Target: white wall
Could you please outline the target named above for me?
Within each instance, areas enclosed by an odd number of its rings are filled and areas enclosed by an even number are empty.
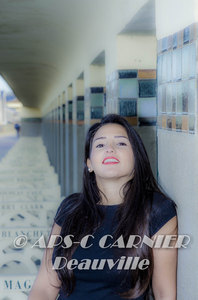
[[[197,267],[198,231],[198,159],[198,138],[197,133],[191,134],[160,129],[158,131],[158,167],[159,181],[165,190],[176,203],[178,206],[178,214],[179,234],[186,234],[191,236],[191,242],[187,249],[179,249],[178,256],[178,295],[177,299],[182,300],[190,299],[197,300],[198,294],[198,271]],[[198,21],[198,13],[197,11],[198,5],[198,0],[156,0],[156,32],[158,40],[162,38],[178,32],[188,26]],[[197,93],[195,92],[196,96],[195,100],[197,103]]]
[[[196,0],[155,0],[156,2],[156,33],[157,39],[160,39],[174,33],[179,31],[191,24],[198,21],[198,1]]]
[[[97,86],[101,87],[101,86],[105,87],[106,85],[105,68],[105,66],[99,66],[91,65],[89,68],[90,75],[89,80],[89,87],[97,87]],[[86,87],[88,87],[87,85]]]
[[[84,80],[80,79],[82,80],[76,80],[76,96],[83,96],[85,91],[84,88]]]
[[[117,38],[117,69],[155,69],[156,67],[156,63],[157,59],[156,55],[157,49],[157,41],[155,36],[143,35],[118,35]]]
[[[158,158],[159,180],[163,187],[169,195],[176,203],[178,206],[178,214],[179,234],[188,234],[191,238],[191,242],[187,249],[179,250],[178,261],[178,299],[183,300],[189,299],[196,300],[198,293],[198,286],[197,282],[198,276],[197,262],[198,236],[198,203],[197,199],[198,191],[198,161],[197,157],[198,153],[198,139],[197,135],[176,132],[163,130],[158,130]]]

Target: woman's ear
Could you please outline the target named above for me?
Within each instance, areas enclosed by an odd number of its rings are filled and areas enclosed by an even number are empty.
[[[93,171],[92,168],[90,159],[88,157],[87,162],[88,171],[91,172]]]

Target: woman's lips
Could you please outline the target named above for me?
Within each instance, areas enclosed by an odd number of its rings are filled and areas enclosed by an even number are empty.
[[[103,160],[102,164],[118,164],[119,162],[119,160],[117,158],[113,157],[107,157]]]

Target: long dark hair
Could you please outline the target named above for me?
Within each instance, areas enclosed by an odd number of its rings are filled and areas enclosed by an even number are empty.
[[[132,233],[142,237],[145,235],[149,236],[149,224],[152,205],[153,191],[158,192],[165,196],[165,195],[159,187],[153,175],[147,154],[141,138],[132,126],[122,117],[116,114],[109,114],[102,118],[100,122],[93,124],[88,131],[86,137],[84,163],[83,183],[82,192],[70,195],[66,200],[58,213],[57,218],[64,219],[60,235],[63,237],[69,234],[73,234],[76,241],[80,241],[82,237],[88,234],[92,234],[100,225],[104,217],[103,213],[99,208],[97,204],[101,199],[101,192],[97,186],[94,172],[89,172],[86,164],[91,152],[93,138],[98,129],[107,124],[113,123],[122,125],[125,129],[132,147],[135,161],[133,178],[126,183],[123,188],[124,196],[123,202],[119,207],[116,213],[117,219],[117,226],[114,233],[115,239],[122,235],[125,242]],[[153,271],[153,260],[152,249],[145,245],[143,247],[127,249],[126,253],[131,256],[143,259],[147,258],[150,262],[149,268],[142,270],[136,269],[131,272],[131,288],[126,292],[120,294],[121,297],[128,298],[136,298],[146,291],[147,295],[151,284],[151,279]],[[75,286],[75,277],[72,270],[65,268],[56,271],[62,284],[61,287],[69,296],[73,291]],[[74,244],[71,248],[65,249],[60,245],[55,250],[56,256],[63,256],[68,259],[71,259],[76,247]]]

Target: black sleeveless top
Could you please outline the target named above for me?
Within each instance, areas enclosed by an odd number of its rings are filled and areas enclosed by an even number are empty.
[[[72,259],[77,259],[78,265],[73,271],[76,279],[76,284],[73,293],[68,297],[64,294],[62,290],[60,289],[58,300],[63,300],[67,299],[76,300],[107,300],[117,300],[124,299],[119,296],[117,292],[123,292],[130,289],[130,274],[125,270],[118,270],[117,268],[118,264],[112,268],[110,268],[108,263],[104,264],[102,269],[93,270],[89,264],[88,269],[79,270],[79,264],[84,259],[92,261],[98,259],[98,263],[104,259],[116,262],[115,257],[113,254],[113,247],[104,249],[99,246],[99,241],[104,235],[111,234],[115,225],[113,218],[116,211],[119,205],[99,205],[100,209],[104,210],[105,213],[105,217],[101,226],[97,229],[93,235],[95,239],[91,239],[87,244],[88,245],[92,244],[92,246],[86,249],[83,248],[79,245],[73,254]],[[155,192],[153,195],[153,203],[150,220],[149,232],[151,237],[167,222],[172,218],[177,215],[175,202],[165,197],[159,193]],[[54,221],[61,227],[64,221],[62,214],[59,213],[67,198],[63,200],[58,209]],[[138,298],[132,298],[138,300],[144,300],[146,292]],[[111,239],[107,240],[107,245],[113,243]],[[54,264],[55,252],[54,251],[52,260]]]

